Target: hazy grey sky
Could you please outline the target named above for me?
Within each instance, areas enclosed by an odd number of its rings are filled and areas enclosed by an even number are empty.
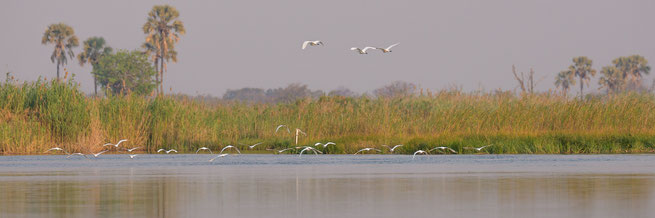
[[[534,68],[538,78],[547,77],[537,86],[541,90],[552,88],[555,74],[570,65],[572,57],[583,55],[592,58],[596,69],[609,64],[614,57],[639,54],[655,63],[655,0],[539,0],[427,0],[423,1],[377,0],[327,0],[251,1],[247,0],[207,1],[169,1],[121,0],[103,1],[73,0],[41,1],[3,0],[0,4],[0,68],[1,72],[12,71],[21,80],[34,80],[40,76],[55,77],[55,66],[49,59],[53,47],[40,44],[43,32],[50,23],[64,22],[73,27],[81,42],[90,36],[103,36],[111,47],[122,49],[137,49],[145,39],[141,27],[153,5],[166,3],[178,8],[187,31],[177,46],[178,63],[170,63],[165,78],[164,89],[190,94],[208,94],[220,96],[228,89],[247,87],[274,88],[297,82],[309,85],[313,89],[331,90],[344,85],[358,92],[368,91],[396,80],[412,82],[433,90],[459,84],[466,90],[476,89],[481,85],[486,89],[513,89],[516,85],[511,74],[512,63],[522,72]],[[76,60],[68,63],[69,72],[76,73],[84,91],[92,92],[91,66],[80,67]],[[386,46],[397,42],[402,43],[390,54],[382,54],[376,51],[368,55],[358,55],[348,50],[352,46]],[[318,40],[325,41],[325,46],[300,50],[302,40]]]

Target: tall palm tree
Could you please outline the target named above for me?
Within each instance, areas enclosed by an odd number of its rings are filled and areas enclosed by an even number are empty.
[[[648,66],[648,61],[643,57],[639,55],[633,55],[628,57],[620,57],[616,59],[612,62],[615,66],[617,70],[621,73],[624,80],[630,80],[631,84],[636,87],[641,85],[641,81],[644,74],[649,74],[650,70],[650,66]]]
[[[606,88],[608,93],[615,93],[622,89],[625,81],[622,75],[622,74],[616,67],[612,66],[606,66],[601,69],[601,76],[599,80],[599,84],[602,87]]]
[[[588,85],[589,80],[596,74],[596,70],[592,68],[592,60],[591,60],[584,56],[574,57],[573,60],[574,64],[569,67],[569,71],[571,71],[572,72],[574,76],[578,77],[580,81],[580,95],[582,99],[584,97],[583,92],[584,84],[587,83]]]
[[[70,58],[74,58],[74,53],[72,50],[73,48],[78,46],[79,44],[78,38],[75,35],[73,28],[63,23],[58,23],[49,25],[44,34],[42,38],[42,44],[54,44],[54,50],[51,56],[51,61],[57,64],[57,81],[60,77],[59,68],[67,63],[67,59],[66,54],[68,54]]]
[[[159,38],[156,34],[152,36],[150,42],[144,42],[141,47],[143,48],[146,55],[151,57],[154,63],[156,72],[159,73],[160,57],[161,50],[157,48],[160,44],[158,42]],[[169,50],[166,55],[163,59],[170,61],[177,62],[177,52],[173,48],[169,48]],[[159,78],[159,74],[155,74],[156,84],[160,84],[161,79]],[[166,69],[166,64],[165,61],[162,65],[163,68]],[[158,93],[160,91],[158,87],[157,89]]]
[[[154,64],[156,74],[155,75],[155,82],[158,84],[160,83],[159,74],[159,67],[160,51],[158,48],[159,43],[153,42],[155,43],[148,42],[144,42],[141,47],[144,49],[144,54],[145,52],[146,56],[150,56]],[[158,85],[157,84],[156,88],[157,93],[159,90]]]
[[[561,88],[564,94],[568,93],[569,88],[574,85],[575,85],[575,80],[574,76],[572,72],[568,70],[563,70],[565,71],[562,71],[557,75],[555,83],[556,87]]]
[[[143,26],[144,33],[147,34],[146,39],[146,43],[152,43],[159,52],[158,56],[159,60],[159,70],[160,94],[163,93],[163,72],[166,67],[166,62],[169,61],[177,62],[176,53],[174,49],[175,43],[179,42],[179,36],[185,34],[185,29],[183,23],[179,19],[179,12],[174,7],[167,5],[155,5],[148,14],[147,22]]]
[[[110,54],[113,50],[111,47],[107,46],[104,37],[91,37],[83,42],[83,52],[77,55],[78,59],[81,66],[89,62],[95,70],[99,59],[104,55]],[[94,80],[94,92],[97,96],[97,78],[95,74],[93,74]]]

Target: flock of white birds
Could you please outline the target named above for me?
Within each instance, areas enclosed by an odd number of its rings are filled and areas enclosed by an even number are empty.
[[[54,151],[60,151],[67,154],[67,159],[75,156],[79,156],[87,158],[92,155],[95,158],[106,152],[110,151],[112,146],[119,152],[127,153],[132,160],[139,155],[131,153],[143,147],[125,148],[119,147],[121,143],[129,141],[127,139],[123,139],[115,143],[107,143],[101,146],[110,148],[96,153],[91,153],[87,154],[79,153],[69,153],[59,147],[54,147],[47,150],[43,153]],[[281,150],[267,149],[266,150],[274,151],[279,154],[289,151],[294,151],[300,157],[305,153],[313,152],[316,155],[324,153],[320,149],[324,149],[331,145],[337,145],[333,142],[318,142],[311,146],[299,146],[287,148]],[[432,151],[436,151],[442,153],[447,153],[458,154],[455,150],[449,147],[440,146],[426,151],[422,150],[418,150],[413,153],[412,158],[413,159],[418,155],[428,155]],[[236,147],[232,145],[227,145],[221,149],[217,156],[208,160],[211,162],[218,158],[228,156],[228,153],[223,153],[227,150],[232,150],[236,151],[236,154],[241,154],[240,150]],[[356,151],[353,155],[362,154],[366,152],[377,152],[381,154],[382,150],[371,147],[367,147]],[[492,144],[479,147],[464,147],[464,149],[480,152]],[[392,147],[388,145],[381,145],[386,148],[393,154],[396,149],[403,146],[401,143]],[[157,150],[157,153],[165,152],[167,154],[172,153],[170,152],[178,153],[178,151],[174,149],[167,150],[162,148]],[[280,125],[275,129],[275,133],[284,128],[289,134],[291,132],[287,125]],[[207,151],[211,154],[213,154],[212,150],[207,147],[202,147],[197,149],[195,153],[197,154],[201,151]],[[263,144],[263,141],[252,145],[240,144],[248,147],[249,149],[253,149],[257,146]],[[301,130],[296,128],[296,145],[299,134],[307,135]],[[315,41],[316,43],[320,43],[320,41]]]
[[[392,48],[398,45],[400,43],[396,43],[394,44],[389,46],[385,48],[381,47],[377,47],[367,46],[363,48],[354,47],[350,48],[351,51],[355,51],[359,53],[360,54],[368,54],[367,50],[371,49],[383,51],[381,52],[386,53],[392,52],[391,48]],[[302,43],[302,47],[300,47],[304,50],[309,46],[317,46],[319,45],[324,46],[323,42],[319,40],[315,40],[313,41],[306,41]]]

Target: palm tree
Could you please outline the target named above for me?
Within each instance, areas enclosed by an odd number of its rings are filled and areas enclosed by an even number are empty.
[[[622,74],[616,67],[612,66],[607,66],[602,68],[601,73],[602,74],[600,79],[599,80],[599,84],[602,87],[606,88],[608,93],[616,93],[622,88],[625,81],[622,75]]]
[[[592,68],[592,60],[591,60],[584,56],[574,57],[573,60],[574,64],[569,67],[569,71],[571,71],[573,75],[579,78],[580,86],[580,95],[582,99],[584,97],[583,92],[584,84],[587,83],[588,85],[589,80],[596,74],[596,70]]]
[[[630,85],[632,85],[636,88],[641,85],[641,81],[644,74],[649,74],[650,70],[650,66],[648,66],[648,61],[643,57],[639,55],[634,55],[627,57],[620,57],[616,59],[612,62],[621,74],[624,80],[630,80]]]
[[[158,44],[159,46],[158,40],[159,40],[158,36],[154,35],[151,39],[151,42],[144,42],[141,47],[143,48],[146,55],[151,57],[153,62],[154,62],[156,72],[159,72],[160,54],[160,49],[158,49]],[[166,55],[167,56],[162,59],[169,61],[177,62],[177,53],[173,48],[169,48],[169,50]],[[160,85],[160,79],[158,74],[155,75],[156,83]],[[166,68],[166,63],[161,64],[165,70]],[[156,90],[159,91],[159,88]]]
[[[159,59],[159,70],[160,94],[163,93],[163,72],[166,67],[166,61],[171,61],[176,62],[177,60],[174,46],[179,40],[179,36],[185,34],[185,29],[183,23],[179,19],[179,12],[174,7],[167,5],[155,5],[148,14],[147,22],[143,26],[144,33],[147,34],[146,39],[146,43],[152,44],[159,52],[157,55]]]
[[[106,46],[105,38],[99,37],[91,37],[83,42],[83,52],[77,55],[80,65],[82,66],[87,63],[91,64],[93,68],[96,68],[97,63],[101,56],[111,54],[113,48]],[[97,97],[97,78],[95,74],[93,74],[94,80],[94,92]]]
[[[141,47],[144,49],[144,54],[145,52],[146,56],[150,56],[154,64],[156,74],[155,75],[155,81],[158,85],[160,83],[159,80],[159,65],[160,51],[158,48],[158,43],[144,42]],[[159,91],[159,88],[156,88],[157,92]],[[155,86],[158,87],[158,86],[159,85]]]
[[[564,94],[568,93],[569,88],[573,85],[575,85],[575,80],[574,76],[572,72],[568,70],[564,70],[566,71],[562,71],[557,75],[555,83],[556,87],[561,88]]]
[[[54,50],[51,56],[51,60],[53,63],[57,62],[57,81],[60,78],[59,73],[59,68],[67,63],[67,59],[66,54],[68,54],[70,58],[74,58],[74,53],[72,50],[73,48],[78,46],[79,44],[78,38],[75,35],[73,28],[63,23],[58,23],[49,25],[44,34],[42,38],[42,44],[54,44]]]

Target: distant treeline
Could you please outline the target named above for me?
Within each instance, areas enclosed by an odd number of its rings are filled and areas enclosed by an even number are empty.
[[[345,87],[340,87],[327,93],[320,90],[311,90],[305,85],[295,83],[283,88],[269,89],[265,90],[260,88],[243,88],[235,90],[227,90],[221,99],[229,101],[232,100],[253,103],[290,103],[299,99],[308,98],[316,99],[322,96],[361,97],[361,95]],[[373,91],[373,95],[368,97],[397,97],[415,95],[417,91],[417,85],[410,83],[401,81],[397,81],[374,90]],[[369,95],[366,93],[362,95]]]

